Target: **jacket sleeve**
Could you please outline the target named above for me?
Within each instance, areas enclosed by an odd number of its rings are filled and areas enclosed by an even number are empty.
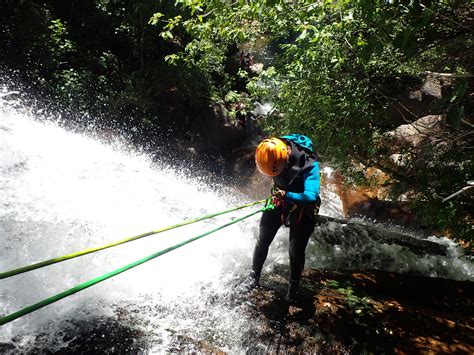
[[[292,203],[306,205],[310,204],[315,203],[320,193],[320,172],[319,165],[316,161],[313,166],[303,172],[304,184],[304,192],[301,193],[287,192],[285,196],[285,200]]]

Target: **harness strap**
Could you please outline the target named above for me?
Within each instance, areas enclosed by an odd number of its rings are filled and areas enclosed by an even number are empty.
[[[287,205],[286,201],[282,201],[281,203],[282,207],[281,214],[281,222],[285,227],[289,227],[289,223],[287,223],[288,217],[290,216],[291,212],[291,211],[289,212],[287,216],[285,216],[285,213]]]
[[[304,212],[304,209],[307,207],[303,206],[300,206],[300,211],[299,216],[296,223],[298,223],[296,224],[300,223],[301,220]]]
[[[301,221],[306,208],[310,206],[299,205],[292,203],[290,204],[283,200],[278,199],[274,196],[272,196],[271,199],[272,204],[276,207],[281,207],[282,209],[280,219],[281,217],[281,223],[286,227],[290,226],[289,220],[292,213],[300,206],[300,210],[296,223],[297,225]],[[274,184],[271,190],[271,193],[274,194],[277,188]],[[317,203],[315,208],[319,208],[317,207]],[[288,214],[284,213],[288,211]],[[291,208],[288,206],[291,205]]]
[[[288,204],[289,205],[286,201],[282,201],[281,203],[282,209],[281,218],[282,224],[289,228],[290,225],[289,220],[292,213],[299,207],[300,207],[300,209],[298,217],[296,221],[296,224],[300,223],[302,219],[304,211],[306,207],[307,206],[299,206],[295,204],[291,204],[292,208],[288,208]],[[284,213],[288,210],[289,211],[287,215]]]

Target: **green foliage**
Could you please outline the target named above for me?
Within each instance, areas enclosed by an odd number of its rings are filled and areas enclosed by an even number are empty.
[[[73,42],[68,38],[68,31],[66,25],[60,19],[56,19],[51,21],[51,25],[48,27],[51,31],[51,36],[50,36],[52,44],[53,44],[52,48],[52,52],[58,55],[64,55],[74,51],[75,47]]]
[[[279,45],[279,53],[273,65],[251,81],[247,87],[253,97],[271,102],[281,114],[268,117],[262,124],[269,134],[282,134],[295,131],[307,134],[313,138],[323,159],[341,168],[355,180],[360,174],[360,167],[376,166],[391,174],[401,192],[415,191],[416,200],[424,204],[426,208],[419,211],[429,225],[450,229],[469,220],[465,207],[460,203],[440,206],[440,196],[447,195],[466,182],[473,172],[468,155],[472,153],[472,140],[460,139],[457,144],[449,144],[456,137],[463,137],[472,126],[466,125],[466,106],[471,90],[463,82],[456,84],[448,102],[438,107],[438,112],[446,114],[449,127],[440,138],[448,147],[440,150],[439,142],[421,149],[405,146],[404,151],[411,159],[405,170],[387,165],[386,131],[393,129],[402,123],[391,118],[389,111],[398,100],[392,96],[392,83],[400,78],[412,78],[421,83],[428,74],[452,79],[473,72],[472,59],[472,8],[468,1],[411,1],[407,0],[307,1],[290,2],[281,0],[242,2],[185,0],[177,2],[189,12],[179,25],[193,39],[183,51],[173,54],[172,61],[182,61],[211,71],[210,62],[220,72],[226,48],[233,43],[249,42],[260,36],[266,36]],[[464,227],[459,230],[458,238],[469,237]],[[452,166],[465,166],[459,174],[452,171]],[[436,191],[437,204],[432,203],[432,191]]]
[[[328,285],[336,289],[337,293],[338,292],[344,296],[348,306],[353,310],[355,314],[360,315],[371,315],[374,313],[374,309],[371,298],[364,296],[359,295],[357,291],[353,288],[351,284],[347,282],[339,282],[335,280],[329,280]]]
[[[469,239],[472,203],[467,194],[442,205],[440,197],[449,195],[472,178],[472,82],[474,47],[472,35],[472,3],[468,0],[423,1],[403,0],[350,0],[296,1],[274,0],[251,1],[193,0],[161,1],[89,0],[70,2],[23,0],[2,3],[1,25],[7,35],[0,37],[0,44],[7,50],[0,54],[0,62],[31,76],[58,101],[80,111],[100,112],[106,107],[109,112],[139,114],[143,121],[155,124],[175,124],[216,101],[225,103],[233,115],[248,113],[252,100],[272,103],[278,113],[262,120],[262,128],[269,134],[300,132],[312,137],[323,160],[343,170],[350,180],[360,182],[365,167],[376,166],[389,173],[396,182],[393,193],[414,195],[414,204],[428,225],[453,231],[456,237]],[[451,89],[431,112],[446,116],[446,128],[420,147],[404,146],[402,152],[407,161],[407,165],[395,167],[387,163],[390,147],[386,132],[420,117],[410,113],[401,121],[390,114],[398,102],[395,93],[396,83],[405,78],[421,83],[429,75],[451,81]],[[274,62],[256,77],[243,70],[229,70],[229,60],[243,44],[249,46],[262,36],[278,47]],[[237,86],[242,82],[249,83],[244,91]]]
[[[19,2],[8,2],[0,4],[2,12],[1,24],[9,30],[7,35],[0,38],[0,45],[8,50],[0,52],[0,64],[22,73],[24,81],[42,93],[48,93],[49,99],[54,105],[66,107],[75,112],[87,112],[95,116],[120,118],[128,115],[139,116],[145,122],[150,122],[156,125],[168,125],[175,116],[185,116],[199,107],[207,107],[211,91],[211,85],[199,69],[182,67],[169,67],[163,59],[188,41],[178,33],[172,40],[160,38],[160,33],[166,26],[171,31],[174,22],[179,22],[182,15],[171,2],[157,2],[149,0],[133,2],[122,0],[86,0],[79,2],[68,2],[46,1],[41,3],[27,0]],[[174,20],[158,28],[150,24],[160,21],[159,13]]]

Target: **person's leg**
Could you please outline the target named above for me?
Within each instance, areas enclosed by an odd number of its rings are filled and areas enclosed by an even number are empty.
[[[263,212],[260,222],[258,239],[254,249],[252,265],[252,269],[248,277],[241,285],[241,289],[246,292],[251,290],[259,285],[259,282],[262,268],[267,256],[269,247],[275,236],[281,224],[281,207],[274,208],[276,209]]]
[[[264,212],[260,221],[259,232],[259,236],[256,244],[254,249],[252,267],[252,271],[258,283],[263,266],[268,254],[268,250],[278,230],[281,225],[281,217],[282,207],[278,207],[274,209]]]
[[[309,206],[310,207],[305,207],[305,209],[301,215],[301,206],[293,212],[290,218],[290,242],[289,246],[290,268],[290,278],[288,292],[286,298],[289,302],[294,302],[298,291],[301,275],[304,268],[305,260],[305,250],[312,232],[314,231],[315,223],[313,208]]]

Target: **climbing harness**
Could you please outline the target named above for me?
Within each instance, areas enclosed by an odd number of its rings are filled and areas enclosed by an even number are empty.
[[[290,217],[293,212],[299,207],[300,207],[299,215],[296,221],[297,225],[301,220],[304,212],[305,206],[299,206],[293,203],[289,203],[282,199],[277,198],[275,195],[279,189],[274,185],[271,190],[272,195],[271,199],[272,203],[275,207],[281,207],[281,220],[282,224],[286,227],[290,227]]]
[[[183,246],[229,226],[244,220],[259,213],[275,208],[270,199],[257,201],[253,203],[232,209],[235,210],[249,207],[262,202],[265,201],[264,207],[245,216],[231,221],[212,230],[199,235],[175,245],[167,248],[141,259],[117,269],[88,281],[55,295],[36,303],[4,317],[0,318],[0,326],[26,315],[46,306],[76,293],[117,275],[133,268],[153,259]],[[212,218],[208,216],[214,216],[230,212],[231,210],[230,210],[207,216],[207,218]],[[186,223],[188,224],[196,222],[198,220],[194,220]],[[186,225],[183,223],[172,227],[177,228],[177,226]],[[207,219],[202,217],[199,220]]]
[[[299,212],[298,217],[294,223],[299,224],[301,220],[306,206],[299,206],[295,204],[289,203],[285,202],[287,201],[282,201],[281,206],[282,206],[281,219],[282,224],[286,227],[290,227],[290,220],[292,213],[294,213],[299,207]]]
[[[146,237],[168,231],[176,228],[194,223],[235,211],[256,205],[265,201],[265,199],[258,201],[224,211],[211,214],[198,218],[170,226],[161,229],[148,232],[124,239],[98,247],[85,249],[85,250],[65,255],[15,269],[0,273],[0,279],[3,279],[29,271],[41,268],[52,264],[57,263],[74,258],[109,248]]]

